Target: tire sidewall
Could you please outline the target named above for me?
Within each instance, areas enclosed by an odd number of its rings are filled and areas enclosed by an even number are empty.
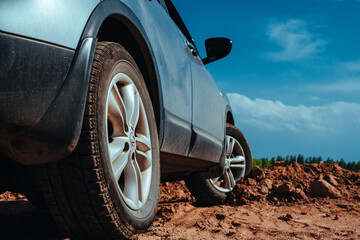
[[[158,202],[160,178],[159,153],[159,147],[158,143],[156,122],[150,98],[142,75],[135,62],[129,54],[119,45],[115,44],[111,46],[103,63],[103,67],[101,76],[99,80],[99,86],[97,96],[97,122],[99,137],[99,148],[104,171],[104,177],[108,185],[111,200],[119,216],[126,225],[132,228],[136,231],[141,231],[147,229],[151,224],[156,212]],[[110,84],[114,76],[119,73],[123,73],[129,76],[135,85],[139,92],[144,105],[145,110],[149,124],[151,138],[152,154],[152,173],[150,190],[148,198],[144,205],[138,210],[134,210],[128,207],[120,193],[118,185],[113,176],[112,169],[108,152],[106,126],[107,122],[106,109],[106,103]]]

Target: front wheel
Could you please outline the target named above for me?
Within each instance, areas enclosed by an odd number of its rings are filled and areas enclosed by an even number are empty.
[[[99,42],[96,48],[92,68],[86,108],[80,140],[74,152],[67,158],[59,162],[38,167],[38,181],[41,187],[49,210],[60,228],[75,239],[128,239],[135,233],[145,231],[151,224],[155,215],[158,201],[160,178],[159,148],[155,116],[146,84],[136,63],[124,47],[116,43],[108,42]]]
[[[198,173],[190,175],[186,180],[186,184],[193,195],[194,195],[198,202],[213,205],[224,203],[228,195],[232,191],[239,180],[249,174],[252,168],[252,157],[250,147],[243,133],[233,125],[227,123],[226,127],[225,146],[225,168],[223,174],[219,177],[208,179],[202,179]]]

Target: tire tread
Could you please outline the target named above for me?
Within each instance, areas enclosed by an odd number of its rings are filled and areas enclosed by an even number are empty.
[[[96,93],[103,62],[109,51],[117,43],[107,42],[102,42],[97,45],[94,57],[90,79],[90,83],[84,117],[81,136],[76,150],[68,157],[55,163],[37,166],[34,174],[42,191],[49,210],[60,228],[73,238],[78,239],[118,239],[129,238],[137,231],[126,224],[121,217],[116,211],[110,197],[110,191],[104,177],[104,172],[102,163],[100,159],[100,153],[98,141],[96,110]]]

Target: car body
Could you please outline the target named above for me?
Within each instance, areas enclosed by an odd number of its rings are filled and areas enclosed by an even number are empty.
[[[0,15],[0,82],[0,145],[1,151],[12,159],[26,165],[58,161],[72,152],[78,141],[85,107],[86,91],[88,87],[90,67],[96,42],[106,40],[118,41],[125,46],[138,62],[147,83],[155,111],[158,129],[163,173],[186,172],[190,169],[204,170],[219,164],[224,147],[225,122],[233,123],[230,107],[226,97],[222,95],[198,54],[194,43],[171,2],[155,1],[111,0],[65,0],[57,2],[19,0],[16,4],[9,0],[1,2]],[[184,156],[188,161],[178,161]]]
[[[233,43],[227,38],[213,38],[205,41],[207,57],[201,58],[192,38],[171,0],[64,0],[60,1],[32,0],[3,0],[0,4],[0,153],[0,193],[8,190],[25,193],[30,202],[39,207],[48,209],[61,229],[77,239],[128,239],[134,234],[144,231],[150,226],[155,216],[159,197],[160,181],[184,179],[190,190],[197,199],[212,204],[223,203],[239,179],[250,173],[252,165],[251,150],[244,136],[235,126],[228,99],[221,92],[205,66],[229,54]]]

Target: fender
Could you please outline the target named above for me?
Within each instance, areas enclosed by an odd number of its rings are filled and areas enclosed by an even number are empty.
[[[69,155],[75,148],[80,136],[86,103],[86,99],[92,62],[97,40],[96,36],[103,22],[107,17],[116,15],[120,19],[124,21],[135,35],[136,39],[140,39],[141,48],[147,55],[154,71],[155,76],[158,76],[158,70],[152,50],[145,32],[135,14],[126,4],[117,0],[104,0],[93,11],[82,31],[80,39],[75,45],[77,45],[74,57],[69,71],[59,91],[49,107],[40,119],[31,128],[16,134],[9,134],[0,139],[0,148],[7,156],[16,161],[26,165],[55,162]],[[53,41],[45,38],[44,40],[48,42],[34,40],[34,42],[42,43],[57,48],[64,48],[65,43]],[[163,113],[161,92],[159,88],[159,99],[160,119],[163,119]],[[162,120],[160,120],[159,135],[160,144],[162,140],[163,125]],[[32,41],[31,38],[40,38],[41,33],[39,36],[32,36],[23,40]],[[5,31],[7,30],[1,22],[0,29]],[[71,50],[74,45],[69,44],[67,49]],[[134,7],[137,2],[129,1]],[[100,1],[90,0],[93,4]],[[51,81],[47,84],[51,87]],[[22,34],[20,31],[15,34]],[[159,87],[160,81],[157,82]]]
[[[136,1],[130,0],[121,1],[117,0],[104,0],[98,5],[91,15],[81,37],[81,40],[88,38],[96,38],[103,23],[106,19],[110,17],[114,17],[122,22],[129,30],[134,35],[140,46],[143,55],[152,72],[153,72],[155,76],[155,80],[157,84],[157,88],[159,108],[159,130],[158,128],[159,136],[159,144],[161,147],[164,137],[164,111],[163,98],[162,94],[160,76],[157,61],[155,57],[154,52],[146,32],[143,27],[140,21],[134,12],[129,6],[138,4]]]

